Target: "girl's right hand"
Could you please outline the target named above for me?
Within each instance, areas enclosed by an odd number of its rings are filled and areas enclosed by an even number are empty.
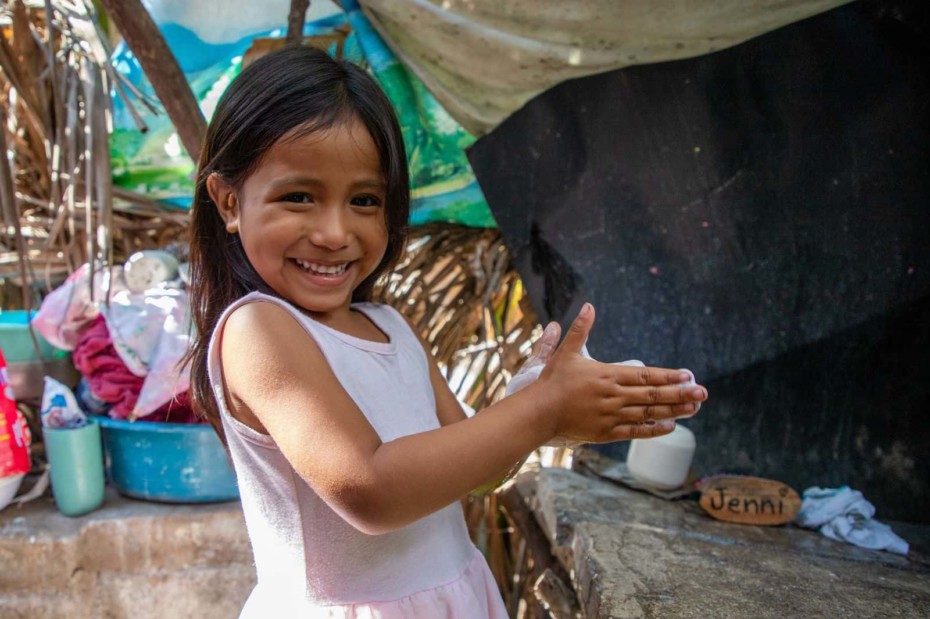
[[[585,442],[608,442],[638,438],[648,438],[670,433],[675,427],[674,419],[693,415],[701,402],[707,399],[707,390],[701,385],[681,385],[691,380],[691,374],[682,370],[601,363],[581,356],[582,348],[594,323],[595,309],[586,302],[562,342],[552,355],[537,381],[529,386],[549,411],[554,437]]]

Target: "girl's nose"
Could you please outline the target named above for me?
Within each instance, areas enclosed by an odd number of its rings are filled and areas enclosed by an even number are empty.
[[[348,245],[350,234],[345,218],[345,214],[342,208],[324,208],[313,221],[310,233],[310,239],[312,243],[318,246],[333,250],[340,249]]]

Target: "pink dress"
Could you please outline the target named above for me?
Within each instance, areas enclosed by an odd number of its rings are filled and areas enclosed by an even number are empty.
[[[397,619],[421,618],[504,619],[508,616],[486,561],[471,542],[458,501],[401,529],[375,536],[362,533],[340,518],[291,467],[270,436],[258,432],[232,418],[226,407],[219,344],[227,316],[242,304],[260,301],[272,302],[288,310],[316,342],[339,380],[384,442],[439,427],[426,354],[403,318],[388,305],[354,304],[389,337],[389,343],[372,342],[347,335],[314,321],[283,300],[253,292],[226,309],[213,335],[209,353],[209,372],[237,476],[244,513],[256,565],[257,583],[242,611],[241,618],[295,617],[320,618]]]

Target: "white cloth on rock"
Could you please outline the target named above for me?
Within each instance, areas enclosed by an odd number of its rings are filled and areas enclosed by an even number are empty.
[[[795,520],[799,526],[818,529],[820,533],[832,539],[849,543],[868,549],[889,551],[898,554],[906,555],[909,550],[909,543],[894,533],[891,527],[874,519],[875,507],[858,491],[845,486],[838,488],[822,488],[814,486],[804,490],[801,509]]]

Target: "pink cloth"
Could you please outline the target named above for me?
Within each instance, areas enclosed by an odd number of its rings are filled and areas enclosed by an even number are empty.
[[[367,535],[355,529],[330,508],[296,472],[269,436],[238,422],[227,410],[219,351],[225,320],[240,305],[252,302],[273,302],[288,311],[316,342],[339,381],[384,442],[439,428],[427,357],[415,334],[396,311],[384,305],[358,304],[352,308],[363,313],[389,337],[389,343],[374,342],[349,336],[312,320],[282,300],[253,292],[232,305],[221,317],[210,344],[208,368],[237,477],[243,509],[255,559],[258,582],[242,612],[242,618],[283,617],[365,619],[506,619],[506,610],[486,562],[470,541],[461,506],[457,501],[402,528],[380,535]]]
[[[126,419],[133,410],[143,383],[143,379],[130,372],[114,349],[104,318],[99,315],[80,334],[73,350],[72,357],[76,369],[87,379],[93,394],[103,401],[113,405],[109,416],[119,419]]]

